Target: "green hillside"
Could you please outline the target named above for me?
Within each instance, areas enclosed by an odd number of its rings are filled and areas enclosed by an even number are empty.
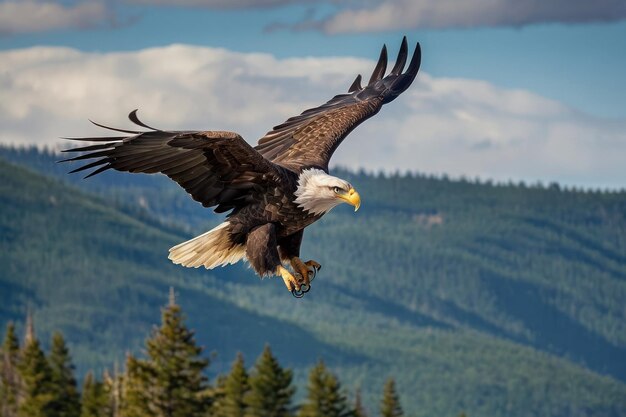
[[[0,160],[0,268],[2,272],[0,286],[1,325],[9,320],[22,321],[27,305],[33,309],[35,321],[43,339],[47,339],[53,330],[60,329],[68,336],[81,370],[109,366],[116,359],[123,359],[125,351],[141,345],[155,320],[170,285],[175,286],[194,326],[201,329],[208,348],[219,347],[220,352],[240,350],[256,356],[267,340],[288,358],[297,359],[297,353],[290,354],[290,339],[297,338],[306,341],[311,354],[318,351],[333,356],[335,349],[317,341],[305,331],[286,322],[262,316],[239,308],[212,295],[209,289],[197,288],[196,284],[208,278],[204,272],[178,268],[167,260],[167,248],[184,238],[154,227],[107,206],[104,201],[84,194],[53,179],[45,178]],[[230,325],[237,322],[237,330]],[[230,363],[230,354],[224,360]]]
[[[253,359],[267,340],[287,366],[293,367],[300,381],[318,357],[323,357],[339,374],[348,388],[360,386],[372,411],[385,376],[394,375],[409,415],[455,415],[463,409],[471,415],[510,416],[535,415],[626,415],[626,323],[623,302],[626,290],[626,194],[563,191],[555,187],[496,186],[424,177],[381,177],[340,173],[358,187],[364,206],[356,215],[343,206],[307,230],[303,255],[325,265],[307,297],[295,301],[278,280],[260,282],[245,268],[233,267],[212,272],[188,270],[168,264],[167,248],[187,236],[174,226],[164,226],[159,222],[185,221],[185,216],[176,216],[178,204],[167,191],[156,201],[162,182],[151,177],[125,175],[135,183],[119,183],[114,175],[93,186],[103,196],[116,196],[116,204],[83,193],[55,180],[0,162],[0,270],[0,322],[21,318],[29,302],[44,336],[58,327],[67,335],[81,369],[108,365],[128,348],[135,349],[146,336],[171,283],[181,292],[181,302],[203,345],[220,353],[211,371],[223,371],[238,349]],[[196,214],[186,227],[197,230],[202,222]],[[36,158],[23,157],[22,161],[37,169]],[[204,210],[207,225],[216,221]],[[133,204],[142,196],[142,210]],[[37,153],[40,161],[52,158]]]

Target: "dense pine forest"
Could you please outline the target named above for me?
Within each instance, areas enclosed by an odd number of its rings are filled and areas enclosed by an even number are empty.
[[[455,416],[462,410],[471,416],[626,416],[626,191],[583,190],[551,184],[505,184],[423,175],[375,175],[338,170],[334,173],[353,182],[364,200],[358,213],[339,207],[306,231],[302,257],[318,260],[324,267],[305,298],[295,301],[279,280],[258,280],[244,265],[208,271],[176,267],[167,260],[167,248],[217,224],[221,219],[191,200],[177,185],[157,176],[106,174],[86,180],[65,173],[72,168],[55,162],[60,156],[31,149],[0,149],[0,326],[12,322],[23,332],[26,308],[31,307],[46,349],[56,330],[63,331],[81,379],[92,368],[101,383],[103,371],[119,361],[119,373],[126,369],[124,352],[143,360],[144,338],[169,285],[176,287],[198,341],[212,355],[206,376],[218,386],[218,375],[227,375],[238,350],[246,358],[256,358],[267,343],[284,366],[292,370],[293,404],[304,404],[310,372],[322,360],[342,384],[350,408],[357,399],[374,416],[379,409],[384,382],[391,375],[407,416]]]
[[[309,371],[306,395],[299,405],[294,402],[293,371],[282,366],[267,344],[252,368],[247,370],[242,353],[238,353],[229,372],[217,376],[216,381],[209,381],[206,374],[210,361],[196,342],[193,331],[187,327],[181,307],[177,304],[173,288],[170,288],[169,303],[162,310],[161,326],[154,329],[145,343],[145,357],[137,357],[129,353],[121,370],[116,367],[102,371],[100,378],[92,370],[86,374],[79,390],[70,352],[61,333],[54,333],[49,354],[45,354],[35,332],[32,316],[28,315],[23,343],[19,342],[14,324],[9,322],[0,352],[0,416],[5,417],[267,417],[363,417],[369,415],[379,415],[383,417],[400,417],[404,415],[393,379],[389,378],[385,384],[378,413],[374,414],[365,410],[358,391],[351,401],[338,379],[321,360]]]

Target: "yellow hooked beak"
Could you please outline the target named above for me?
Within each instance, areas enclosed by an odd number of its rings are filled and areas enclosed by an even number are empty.
[[[341,194],[337,196],[347,203],[355,207],[355,213],[359,208],[361,203],[360,196],[357,191],[353,188],[352,188],[345,194]]]

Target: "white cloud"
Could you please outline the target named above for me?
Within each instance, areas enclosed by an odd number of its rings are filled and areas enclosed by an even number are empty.
[[[322,21],[299,22],[294,28],[320,28],[328,33],[340,33],[363,32],[425,28],[477,27],[494,26],[521,26],[539,23],[579,23],[622,20],[626,18],[626,3],[622,0],[558,0],[554,1],[534,0],[387,0],[359,3],[351,2],[352,7],[341,7],[328,18]]]
[[[70,6],[65,6],[57,2],[51,1],[21,0],[0,1],[0,34],[12,34],[19,33],[40,32],[58,29],[73,28],[87,28],[100,25],[108,16],[107,9],[102,1],[87,1]]]
[[[146,123],[165,129],[222,129],[238,131],[252,143],[274,125],[347,89],[357,72],[369,74],[374,62],[353,58],[301,58],[279,59],[267,54],[242,54],[220,49],[175,45],[134,52],[95,54],[64,48],[41,47],[0,52],[0,142],[60,146],[59,136],[106,135],[106,131],[90,125],[87,118],[118,127],[131,126],[124,116],[132,109],[140,107],[140,115]],[[421,73],[410,89],[350,135],[334,156],[332,163],[357,168],[429,172],[494,178],[498,179],[553,180],[586,185],[626,186],[626,120],[609,121],[578,112],[562,104],[526,91],[503,89],[483,81],[436,78]]]

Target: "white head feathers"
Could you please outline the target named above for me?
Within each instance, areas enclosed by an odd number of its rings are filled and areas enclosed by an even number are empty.
[[[342,202],[342,200],[338,198],[335,190],[338,189],[348,191],[353,187],[346,181],[341,179],[327,174],[323,171],[319,169],[307,169],[302,171],[298,179],[298,187],[295,193],[296,197],[295,201],[299,207],[316,215],[324,214]]]

